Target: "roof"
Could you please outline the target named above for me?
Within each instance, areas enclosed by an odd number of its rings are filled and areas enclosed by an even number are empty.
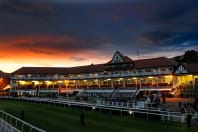
[[[59,74],[63,74],[67,72],[67,68],[63,68],[51,67],[23,67],[19,69],[12,73],[13,74],[29,74],[44,75],[50,75]]]
[[[70,74],[76,74],[85,73],[96,72],[100,72],[104,71],[104,66],[103,64],[99,64],[95,65],[91,64],[93,65],[82,66],[76,67],[58,67],[60,68],[56,67],[23,67],[19,69],[12,73],[13,74],[27,74],[44,75],[53,75],[57,74],[61,75]]]
[[[145,59],[139,60],[135,60],[135,62],[134,60],[135,64],[134,68],[137,69],[149,68],[160,67],[172,66],[176,66],[177,63],[174,61],[164,57],[161,57],[157,58]]]
[[[69,70],[68,73],[74,74],[87,73],[102,72],[104,71],[104,64],[95,64],[97,65],[92,64],[90,65],[85,66],[73,67],[67,69]]]
[[[9,78],[11,76],[9,75],[11,74],[0,71],[0,77],[5,78]]]
[[[123,62],[115,62],[118,63],[132,63],[134,61],[132,59],[127,56],[124,56],[121,52],[117,51],[116,51],[111,60],[105,64],[111,64],[113,59],[116,54],[117,54],[122,58]]]
[[[90,65],[73,67],[35,67],[23,67],[19,69],[12,73],[13,74],[26,74],[43,75],[53,75],[57,74],[59,75],[74,74],[91,73],[102,72],[109,69],[105,69],[105,66],[110,63],[111,63],[112,60],[107,63],[103,64],[99,64],[93,65],[95,64]],[[170,59],[163,57],[147,59],[138,60],[134,61],[128,57],[123,55],[118,51],[114,54],[115,57],[115,54],[119,54],[119,55],[124,61],[124,63],[129,63],[133,62],[134,64],[134,69],[153,68],[157,67],[176,66],[176,62]],[[116,63],[114,64],[118,64],[120,63]]]
[[[129,62],[129,63],[133,62],[133,60],[127,56],[124,56],[123,60],[124,58],[124,62]]]
[[[198,63],[193,63],[189,64],[185,63],[182,63],[182,64],[186,69],[189,73],[198,73]]]

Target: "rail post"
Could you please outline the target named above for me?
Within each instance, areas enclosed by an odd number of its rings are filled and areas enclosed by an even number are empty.
[[[147,117],[146,117],[148,121],[148,112],[146,113]]]

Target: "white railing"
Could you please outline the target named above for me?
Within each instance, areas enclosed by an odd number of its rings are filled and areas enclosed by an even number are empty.
[[[86,89],[85,92],[89,93],[89,92],[102,93],[106,93],[104,92],[109,93],[110,93],[114,91],[114,89]]]
[[[1,119],[0,120],[0,132],[20,132],[18,129],[9,124],[5,121]]]
[[[43,77],[38,77],[32,76],[34,77],[21,76],[23,77],[11,77],[11,80],[15,80],[19,79],[24,80],[64,80],[67,78],[65,77],[61,77],[63,76],[57,77],[47,77],[49,76]]]
[[[39,92],[40,93],[48,93],[52,92],[53,93],[58,92],[58,89],[49,89],[51,88],[47,89],[48,88],[44,89],[40,89]]]
[[[107,106],[118,107],[122,107],[133,108],[144,109],[148,107],[148,103],[147,103],[143,101],[139,101],[138,103],[132,102],[133,103],[125,102],[121,102],[109,101],[97,100],[97,101],[96,105],[99,106]]]
[[[171,91],[172,90],[172,86],[160,86],[156,87],[150,86],[142,86],[140,89],[140,91],[155,91],[153,90],[158,91],[167,91],[165,90]]]
[[[4,123],[2,124],[5,125],[4,121],[5,123],[6,121],[7,126],[4,127],[7,127],[11,126],[13,127],[7,130],[14,130],[12,131],[4,131],[7,132],[30,132],[34,131],[41,132],[46,132],[46,131],[32,125],[12,115],[2,110],[0,110],[0,120],[4,120],[0,122]],[[4,132],[3,130],[2,132]],[[9,126],[8,125],[9,123]]]
[[[11,99],[16,99],[24,101],[33,102],[37,102],[41,104],[43,103],[41,102],[46,102],[43,104],[55,105],[56,103],[58,107],[59,105],[59,104],[65,107],[73,107],[71,106],[77,107],[75,106],[87,107],[92,108],[92,110],[98,109],[102,109],[109,110],[110,115],[112,111],[118,111],[121,113],[121,117],[123,112],[126,112],[132,117],[136,116],[136,114],[142,114],[146,116],[144,117],[148,120],[153,118],[153,116],[159,116],[159,119],[163,121],[170,121],[184,123],[186,122],[187,114],[189,114],[190,113],[183,114],[179,112],[171,112],[162,108],[149,107],[145,107],[145,102],[141,102],[140,104],[131,103],[130,102],[128,106],[121,102],[114,102],[109,103],[110,105],[87,102],[81,102],[69,100],[56,99],[44,98],[15,98],[7,97]],[[192,116],[192,123],[194,124],[198,124],[198,116]]]
[[[67,77],[62,75],[63,76],[37,76],[39,77],[35,76],[12,76],[11,79],[12,80],[22,79],[27,80],[61,80],[70,79],[68,80],[73,79],[84,79],[101,78],[118,77],[133,77],[145,75],[145,76],[160,75],[170,74],[173,72],[169,70],[164,70],[166,71],[162,71],[148,72],[145,71],[141,72],[135,72],[119,73],[113,73],[107,74],[103,75],[105,74],[91,75],[87,74],[79,76],[77,75],[75,75]]]
[[[77,76],[77,75],[70,77],[65,77],[61,76],[55,77],[51,76],[41,77],[36,77],[34,76],[30,77],[26,76],[18,77],[11,77],[11,79],[18,79],[33,80],[58,80],[73,79],[85,79],[98,78],[102,78],[117,77],[127,77],[131,76],[132,77],[146,75],[155,75],[170,74],[173,72],[171,71],[166,70],[166,71],[150,72],[138,72],[126,73],[122,73],[114,74],[116,73],[109,74],[103,75],[105,74],[98,74],[97,76],[95,75],[87,75]]]

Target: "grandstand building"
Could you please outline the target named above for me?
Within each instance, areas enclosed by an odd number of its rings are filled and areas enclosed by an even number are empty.
[[[158,92],[171,93],[174,95],[190,96],[194,96],[198,88],[198,64],[179,64],[172,60],[164,57],[138,60],[133,60],[117,51],[109,62],[102,64],[93,64],[85,66],[71,67],[64,68],[46,67],[23,67],[19,69],[12,73],[11,80],[11,92],[15,92],[18,95],[30,95],[35,96],[47,94],[58,94],[71,93],[77,90],[80,94],[88,96],[104,96],[104,97],[117,95],[122,96],[132,96],[137,95],[143,91],[153,91]]]

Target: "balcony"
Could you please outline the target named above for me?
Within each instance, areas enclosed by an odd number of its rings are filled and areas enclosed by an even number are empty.
[[[11,80],[63,80],[67,78],[62,76],[57,77],[56,75],[56,77],[50,76],[43,77],[35,76],[29,76],[31,77],[23,76],[19,77],[13,76],[15,77],[11,77]]]
[[[138,71],[134,72],[126,72],[116,73],[106,74],[98,73],[97,75],[93,74],[78,75],[74,75],[66,77],[62,75],[60,76],[16,76],[18,77],[14,76],[10,78],[13,80],[21,80],[19,79],[24,80],[75,80],[86,79],[103,78],[110,78],[115,77],[113,78],[122,77],[132,77],[145,76],[160,75],[164,75],[171,74],[172,72],[171,70],[167,69],[163,71],[157,70],[149,72],[144,71],[144,70],[140,72],[141,71],[137,72]]]
[[[40,88],[39,93],[54,93],[58,92],[58,89],[41,89]]]

